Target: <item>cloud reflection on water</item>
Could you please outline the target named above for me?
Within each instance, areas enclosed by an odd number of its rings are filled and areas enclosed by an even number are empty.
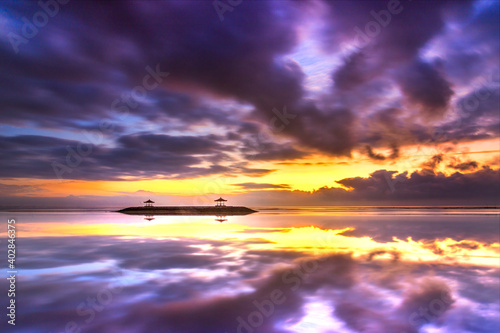
[[[431,217],[419,217],[420,223],[410,216],[365,216],[352,223],[321,215],[301,216],[302,222],[294,227],[292,216],[259,214],[223,224],[205,219],[178,220],[158,219],[153,222],[141,222],[130,220],[110,222],[107,212],[99,224],[99,216],[89,219],[84,216],[77,223],[24,223],[18,241],[18,264],[21,269],[18,282],[19,328],[21,332],[63,332],[67,322],[74,322],[84,332],[239,332],[248,332],[248,328],[264,333],[305,332],[431,332],[439,328],[440,332],[492,332],[499,326],[499,245],[490,232],[498,227],[497,216],[476,216],[475,228],[464,222],[469,216],[447,221],[445,216],[435,217],[434,239],[428,229]],[[269,317],[255,304],[269,305],[276,289],[280,291],[281,304],[272,303],[273,310]]]

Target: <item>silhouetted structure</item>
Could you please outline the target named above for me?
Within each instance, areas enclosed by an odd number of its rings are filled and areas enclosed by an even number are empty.
[[[227,219],[225,217],[227,216],[223,215],[217,215],[215,221],[217,221],[221,223],[227,221]]]
[[[220,197],[219,199],[214,200],[216,203],[216,207],[225,207],[225,202],[228,201]]]
[[[128,207],[117,211],[125,214],[136,215],[145,215],[146,219],[155,215],[182,215],[205,216],[210,216],[208,215],[216,216],[220,219],[224,220],[226,216],[254,214],[257,211],[241,206],[226,206],[225,203],[228,200],[221,198],[214,200],[217,204],[214,206],[153,206],[154,201],[149,199],[144,202],[145,206],[137,207]]]
[[[153,207],[153,204],[155,202],[149,199],[143,203],[147,204],[144,206],[147,207]]]

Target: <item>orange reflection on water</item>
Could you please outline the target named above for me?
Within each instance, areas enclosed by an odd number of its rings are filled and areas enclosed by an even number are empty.
[[[391,259],[396,256],[399,260],[435,262],[451,264],[455,263],[497,267],[499,261],[500,243],[486,244],[471,240],[458,241],[450,238],[431,242],[415,241],[410,237],[406,240],[402,240],[395,237],[389,242],[380,242],[366,236],[358,237],[343,235],[347,231],[354,231],[352,227],[340,229],[322,229],[314,226],[281,228],[257,227],[239,224],[216,224],[202,219],[198,222],[182,223],[177,222],[171,223],[123,224],[111,223],[82,224],[62,223],[24,223],[22,227],[22,237],[34,237],[87,236],[91,235],[162,239],[175,238],[189,238],[213,240],[231,240],[236,244],[241,241],[241,245],[251,249],[262,250],[283,250],[298,251],[308,254],[326,254],[332,252],[352,252],[355,257],[369,257],[372,252],[383,258]],[[240,245],[231,245],[236,247]]]

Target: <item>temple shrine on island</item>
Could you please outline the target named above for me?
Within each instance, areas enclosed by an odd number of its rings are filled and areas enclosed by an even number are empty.
[[[145,206],[135,207],[130,207],[119,210],[116,212],[135,215],[145,215],[146,220],[152,219],[154,215],[203,215],[208,216],[210,215],[218,217],[219,222],[225,221],[225,216],[240,215],[248,215],[256,212],[255,210],[241,206],[226,206],[227,200],[220,197],[215,200],[215,206],[153,206],[154,202],[150,199],[143,202]]]
[[[224,199],[220,197],[221,198],[219,198],[213,201],[217,202],[216,203],[216,207],[225,207],[225,202],[226,202],[228,201]]]
[[[145,203],[145,207],[153,207],[153,204],[155,202],[149,199],[148,200],[143,203]]]

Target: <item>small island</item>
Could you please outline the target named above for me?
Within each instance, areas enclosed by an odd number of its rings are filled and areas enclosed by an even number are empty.
[[[130,207],[119,210],[116,212],[132,215],[193,215],[216,216],[247,215],[258,212],[249,208],[241,206],[225,206],[226,199],[220,198],[215,200],[216,204],[215,206],[153,206],[154,201],[149,199],[144,202],[146,206],[138,207]]]

